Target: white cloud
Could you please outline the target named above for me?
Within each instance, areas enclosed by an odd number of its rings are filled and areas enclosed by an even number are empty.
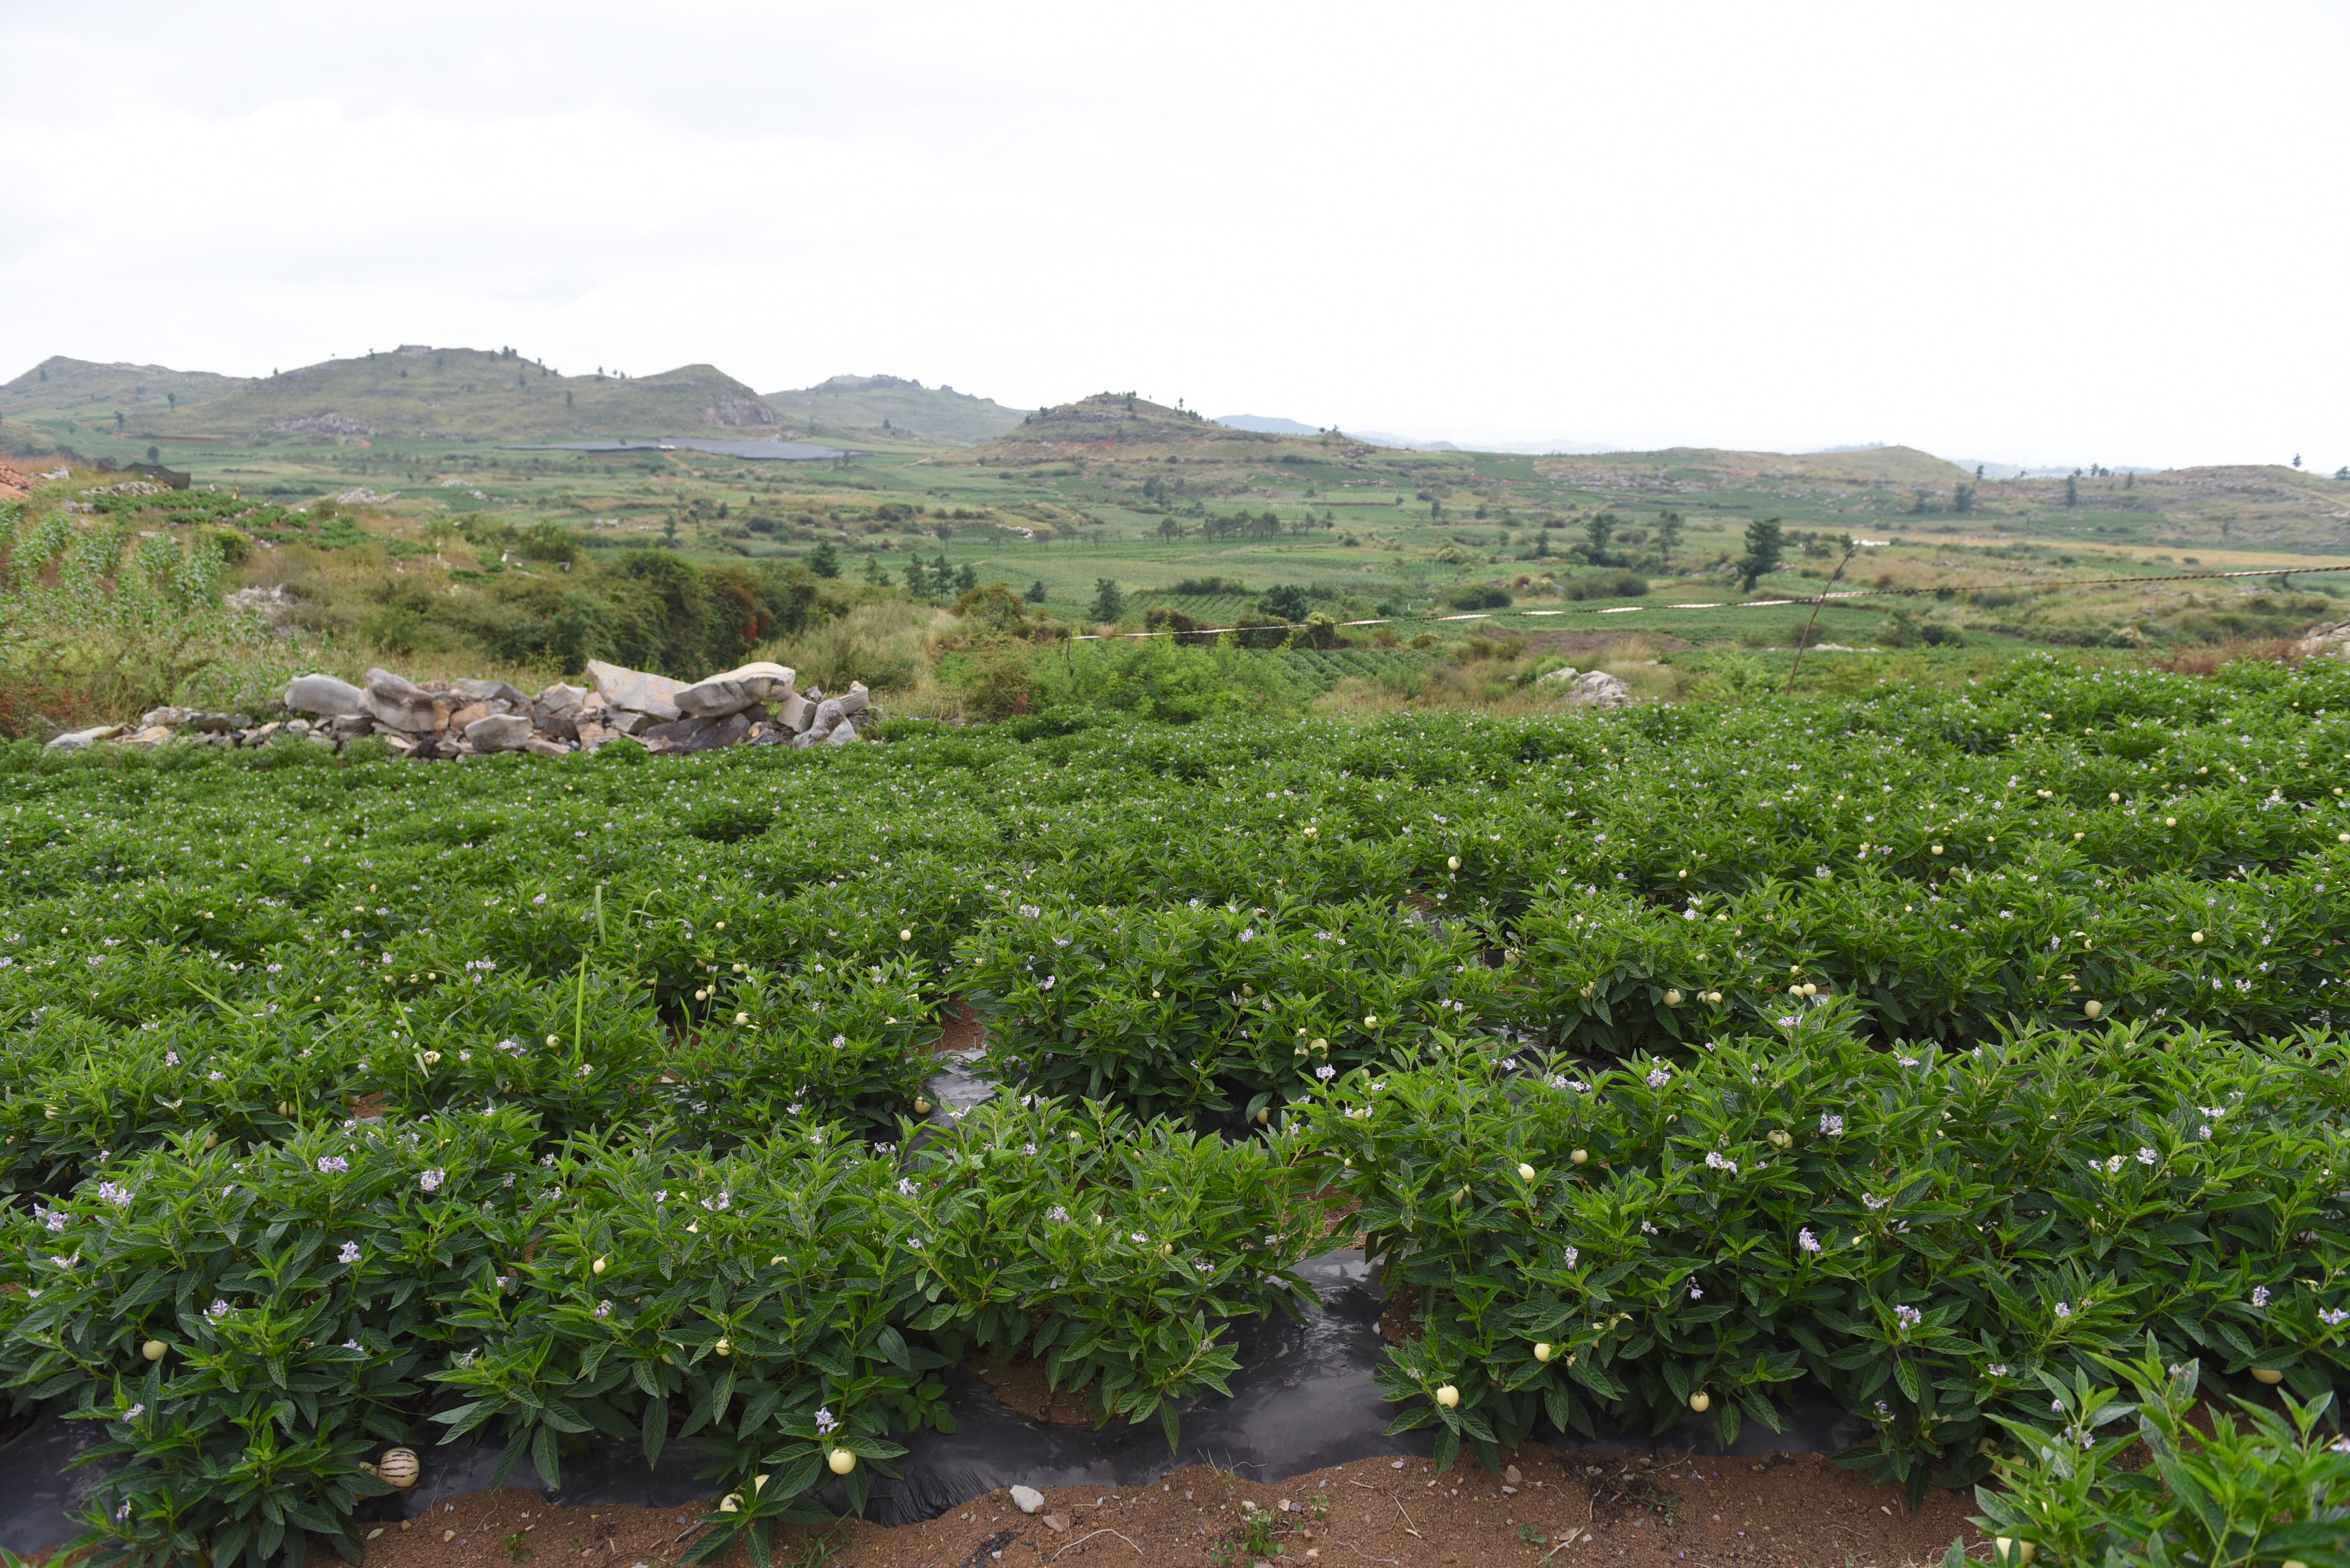
[[[1957,454],[2041,462],[2350,461],[2338,276],[2350,231],[2337,166],[2350,138],[2350,21],[2329,5],[1265,6],[496,6],[72,5],[23,1],[0,8],[8,214],[0,241],[0,377],[54,352],[249,372],[409,341],[517,346],[567,370],[714,361],[765,389],[847,370],[893,370],[1030,405],[1111,387],[1366,428],[1790,448],[1887,439]]]

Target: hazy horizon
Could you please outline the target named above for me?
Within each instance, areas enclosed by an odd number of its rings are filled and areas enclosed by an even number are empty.
[[[712,7],[658,28],[617,5],[326,11],[276,5],[88,7],[21,0],[0,9],[12,214],[0,237],[0,365],[28,367],[53,354],[251,375],[411,341],[515,347],[567,372],[712,362],[763,391],[878,370],[1032,408],[1106,389],[1430,440],[1804,451],[1873,440],[2022,464],[2350,462],[2350,390],[2332,369],[2350,343],[2334,283],[2349,230],[2334,161],[2350,137],[2350,9],[2320,4],[1868,6],[1489,6],[1430,23],[1424,10],[1208,7],[1169,20],[1066,6]]]

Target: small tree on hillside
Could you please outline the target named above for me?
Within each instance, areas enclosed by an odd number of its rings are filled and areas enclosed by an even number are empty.
[[[1585,528],[1589,544],[1591,560],[1596,564],[1606,564],[1605,556],[1611,538],[1619,522],[1614,514],[1603,512],[1587,520]]]
[[[1685,524],[1682,515],[1676,511],[1667,511],[1660,515],[1655,529],[1660,560],[1669,564],[1671,552],[1678,548],[1682,539]]]
[[[838,553],[829,540],[818,544],[807,557],[807,564],[811,571],[819,577],[827,579],[838,577],[841,569]]]
[[[1033,606],[1041,606],[1046,602],[1047,597],[1045,587],[1040,579],[1034,582],[1025,596],[1026,602]]]
[[[1783,556],[1784,538],[1781,519],[1773,518],[1751,522],[1745,531],[1745,553],[1732,564],[1742,592],[1752,592],[1760,578],[1777,569]]]
[[[1126,609],[1126,597],[1118,584],[1114,579],[1101,578],[1097,580],[1095,596],[1089,609],[1089,616],[1095,622],[1113,622],[1121,618]]]

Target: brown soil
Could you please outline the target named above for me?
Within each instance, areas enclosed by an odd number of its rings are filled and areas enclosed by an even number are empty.
[[[1954,1537],[1977,1544],[1966,1494],[1936,1491],[1913,1513],[1898,1490],[1879,1487],[1819,1456],[1732,1458],[1555,1452],[1532,1446],[1514,1456],[1522,1474],[1512,1488],[1467,1459],[1440,1479],[1424,1460],[1367,1459],[1267,1485],[1206,1467],[1190,1467],[1147,1487],[1048,1489],[1037,1516],[1022,1515],[1004,1491],[991,1493],[925,1523],[894,1528],[846,1520],[824,1531],[792,1532],[776,1542],[775,1561],[799,1568],[1030,1568],[1034,1564],[1175,1564],[1382,1565],[1386,1568],[1570,1568],[1596,1563],[1609,1568],[1901,1568],[1937,1561]],[[552,1508],[535,1493],[514,1490],[463,1497],[403,1526],[386,1526],[369,1546],[364,1568],[671,1568],[697,1532],[698,1509]],[[747,1554],[738,1546],[718,1568],[747,1568]],[[1253,1542],[1244,1539],[1252,1509],[1266,1516]]]
[[[1044,1364],[1024,1355],[1003,1357],[974,1348],[965,1361],[966,1368],[987,1383],[999,1401],[1030,1417],[1052,1424],[1089,1427],[1097,1424],[1082,1393],[1066,1388],[1051,1389]]]
[[[1383,1303],[1378,1326],[1383,1340],[1389,1345],[1401,1345],[1416,1336],[1419,1327],[1419,1291],[1416,1285],[1405,1284]]]
[[[941,1034],[931,1049],[935,1054],[977,1049],[984,1045],[986,1038],[983,1019],[967,1000],[958,997],[948,1000],[940,1009]]]

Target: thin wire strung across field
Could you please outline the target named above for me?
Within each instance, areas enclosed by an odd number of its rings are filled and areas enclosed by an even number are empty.
[[[2289,567],[2168,574],[2094,579],[2047,579],[2000,586],[2003,591],[2041,587],[2074,589],[2180,581],[2296,576],[2350,571],[2350,566]],[[1920,597],[1949,591],[1973,591],[1933,587],[1898,587],[1847,589],[1804,597],[1734,601],[1676,602],[1653,607],[1672,611],[1799,607],[1873,597]],[[1632,613],[1652,607],[1626,605],[1586,609],[1500,609],[1437,615],[1381,617],[1327,623],[1337,628],[1407,624],[1478,621],[1505,617],[1555,618],[1581,615],[1602,616]],[[1303,623],[1265,621],[1251,627],[1197,628],[1076,635],[1067,640],[1107,640],[1168,638],[1197,639],[1232,633],[1306,629]]]

